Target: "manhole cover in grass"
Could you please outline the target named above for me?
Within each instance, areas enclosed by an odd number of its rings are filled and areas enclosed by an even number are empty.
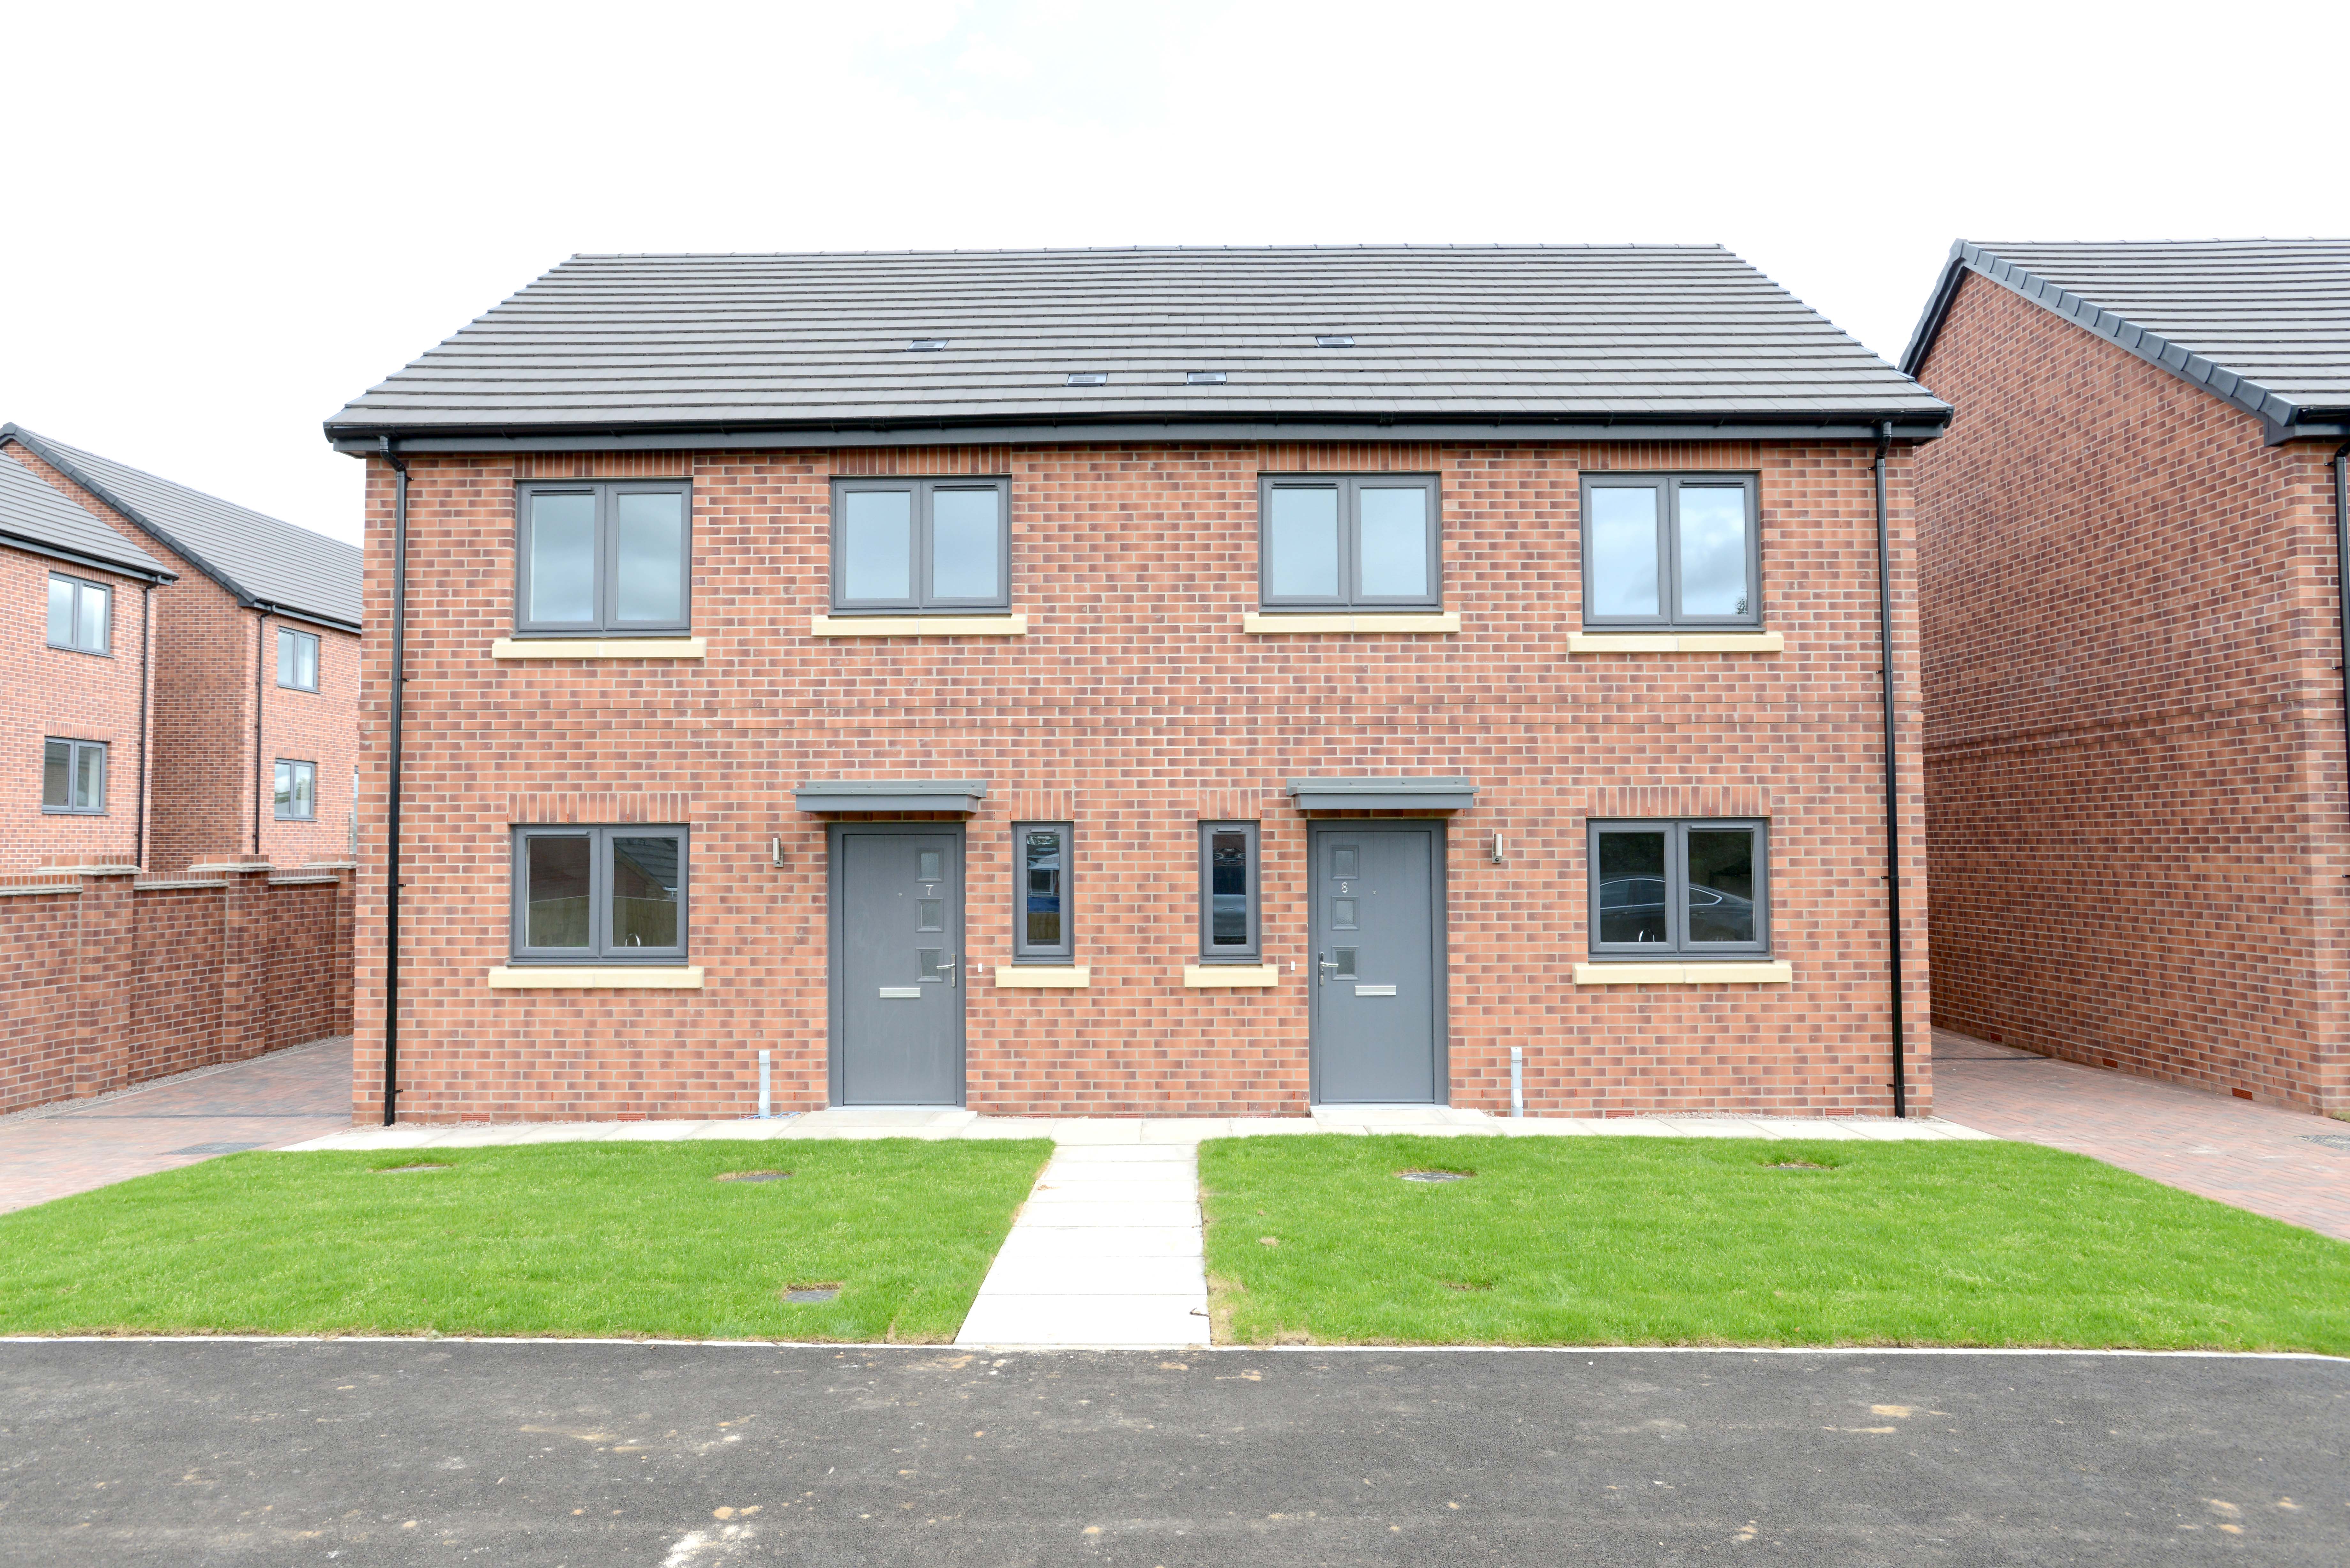
[[[2350,1154],[2350,1135],[2303,1135],[2303,1141],[2311,1142],[2341,1153]]]
[[[840,1287],[834,1285],[791,1288],[783,1293],[783,1299],[787,1304],[810,1304],[832,1302],[840,1294]]]
[[[387,1175],[444,1171],[454,1168],[447,1164],[425,1163],[378,1168],[370,1172],[371,1174]]]
[[[1801,1160],[1792,1160],[1773,1163],[1768,1168],[1785,1170],[1822,1171],[1832,1170],[1833,1167],[1817,1163]]]
[[[792,1173],[779,1170],[748,1170],[718,1174],[713,1179],[723,1182],[767,1182],[788,1179]]]
[[[170,1157],[201,1157],[224,1155],[252,1150],[265,1147],[258,1143],[217,1141],[199,1144],[168,1151]]]
[[[1436,1169],[1417,1169],[1399,1172],[1399,1179],[1409,1182],[1424,1183],[1446,1183],[1468,1179],[1471,1173]]]

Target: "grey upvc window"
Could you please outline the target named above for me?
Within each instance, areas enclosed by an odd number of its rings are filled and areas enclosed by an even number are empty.
[[[45,737],[42,809],[44,813],[103,814],[106,810],[107,745],[103,742]]]
[[[1442,597],[1438,479],[1431,475],[1262,477],[1260,483],[1260,606],[1266,609],[1358,608],[1441,608]]]
[[[1066,963],[1074,957],[1073,861],[1073,825],[1066,823],[1021,823],[1014,825],[1015,894],[1014,961]]]
[[[1585,627],[1710,628],[1760,626],[1758,487],[1753,476],[1732,474],[1641,475],[1585,475],[1582,485]]]
[[[275,817],[279,820],[311,821],[316,820],[316,763],[309,762],[279,759],[275,763]]]
[[[1010,609],[1009,479],[873,479],[837,480],[833,486],[831,607],[846,613],[899,613],[933,610]]]
[[[577,634],[657,635],[690,629],[691,493],[686,481],[531,482],[517,486],[517,576],[515,626],[519,634]]]
[[[276,683],[281,688],[315,692],[318,691],[320,639],[317,635],[282,627],[278,628]]]
[[[104,585],[54,573],[48,577],[47,646],[54,648],[100,655],[110,653],[110,589]]]
[[[1589,824],[1590,905],[1589,951],[1592,958],[1761,957],[1769,954],[1767,823],[1760,820],[1695,820],[1596,821]]]
[[[688,830],[681,826],[524,826],[515,828],[511,954],[517,962],[679,963],[686,959],[688,925]]]
[[[1253,822],[1211,822],[1200,825],[1200,883],[1201,954],[1203,961],[1258,961],[1262,955],[1259,824]]]

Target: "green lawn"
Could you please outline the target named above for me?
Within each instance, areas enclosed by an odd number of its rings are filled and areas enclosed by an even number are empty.
[[[1303,1136],[1211,1141],[1201,1152],[1211,1306],[1219,1339],[1235,1342],[2054,1345],[2350,1351],[2350,1245],[2176,1190],[2082,1157],[2017,1143],[1864,1143],[1617,1137],[1513,1139]],[[1474,1172],[1469,1180],[1422,1186],[1398,1179],[1413,1168]],[[1783,1161],[1831,1168],[1774,1169]]]
[[[915,1342],[951,1340],[1051,1147],[1045,1140],[923,1142],[892,1139],[546,1145],[359,1153],[244,1153],[146,1177],[0,1217],[0,1333],[233,1332],[735,1337]],[[840,1286],[834,1301],[795,1305],[780,1299],[792,1287]],[[788,1170],[786,1180],[719,1181],[722,1172]],[[379,1169],[426,1162],[452,1168],[387,1176]]]

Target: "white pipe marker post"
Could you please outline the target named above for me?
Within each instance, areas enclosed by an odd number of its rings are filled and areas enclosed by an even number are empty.
[[[772,1119],[771,1079],[771,1051],[763,1048],[758,1054],[759,1071],[758,1119]]]
[[[1523,1118],[1524,1115],[1524,1105],[1523,1074],[1523,1047],[1513,1045],[1511,1049],[1511,1114],[1513,1118]]]

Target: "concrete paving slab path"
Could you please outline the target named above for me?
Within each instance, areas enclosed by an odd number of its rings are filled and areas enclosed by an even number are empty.
[[[278,1148],[350,1129],[351,1047],[349,1037],[334,1037],[243,1062],[202,1068],[99,1097],[63,1101],[0,1119],[0,1213],[137,1177],[249,1148]]]
[[[2350,1123],[2295,1110],[2239,1100],[2219,1092],[2054,1059],[1937,1028],[1934,1033],[1935,1100],[1941,1116],[1987,1134],[2079,1152],[2188,1191],[2350,1241]]]

